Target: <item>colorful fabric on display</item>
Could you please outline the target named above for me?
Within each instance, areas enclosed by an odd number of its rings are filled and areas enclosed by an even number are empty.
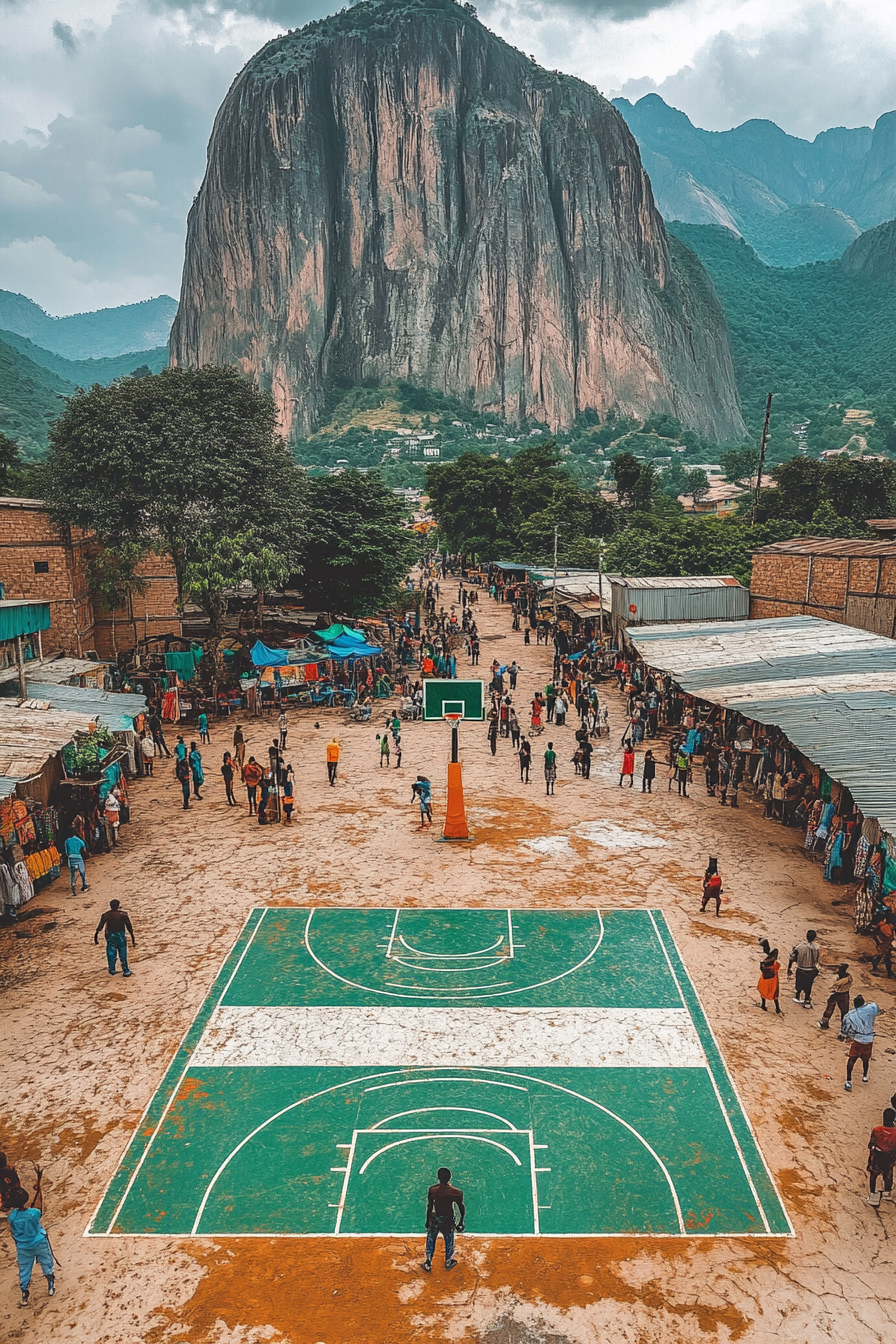
[[[188,651],[166,653],[165,658],[166,668],[170,671],[176,671],[183,681],[190,681],[195,674],[196,666],[201,657],[201,652],[198,657],[192,648]]]
[[[178,693],[176,688],[166,692],[163,698],[162,709],[162,719],[173,722],[179,721],[179,706]]]

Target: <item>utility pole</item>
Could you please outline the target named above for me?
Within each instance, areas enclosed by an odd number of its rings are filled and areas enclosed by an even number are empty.
[[[598,564],[599,586],[599,642],[602,653],[604,632],[603,619],[603,602],[602,579],[602,564],[604,544],[602,538],[598,538]]]
[[[764,465],[773,393],[768,393],[760,448],[760,452],[751,523],[756,525],[763,469]]]
[[[555,636],[557,625],[557,568],[558,546],[558,524],[554,524],[554,544],[553,567],[553,622]]]

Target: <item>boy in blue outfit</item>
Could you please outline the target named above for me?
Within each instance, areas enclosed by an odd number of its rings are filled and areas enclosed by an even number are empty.
[[[49,1296],[55,1295],[54,1259],[47,1235],[41,1224],[42,1206],[42,1173],[38,1170],[37,1182],[30,1208],[27,1192],[20,1187],[10,1193],[9,1202],[11,1206],[8,1216],[9,1225],[16,1247],[21,1293],[21,1306],[27,1305],[30,1297],[30,1283],[34,1264],[36,1260],[46,1276]]]

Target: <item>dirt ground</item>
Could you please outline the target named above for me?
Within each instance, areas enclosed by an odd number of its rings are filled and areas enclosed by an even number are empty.
[[[799,835],[767,820],[748,796],[733,814],[695,785],[687,802],[668,792],[662,769],[651,797],[617,788],[623,705],[610,693],[612,733],[597,749],[590,782],[572,775],[573,727],[555,731],[560,763],[556,797],[545,798],[537,739],[532,784],[523,785],[507,741],[490,757],[483,725],[462,727],[462,753],[472,845],[451,847],[418,830],[409,785],[419,769],[434,778],[437,822],[442,803],[449,730],[441,725],[407,725],[402,769],[380,769],[375,735],[382,725],[347,724],[340,712],[292,712],[287,757],[296,767],[298,818],[292,827],[260,828],[239,809],[226,808],[217,767],[233,726],[213,724],[205,799],[185,814],[169,762],[133,787],[132,816],[119,851],[89,863],[90,893],[71,899],[65,878],[38,895],[17,926],[0,931],[3,1036],[1,1145],[22,1170],[30,1158],[47,1166],[47,1223],[62,1267],[54,1300],[36,1274],[31,1307],[19,1310],[12,1239],[0,1223],[0,1338],[33,1344],[408,1344],[412,1341],[467,1341],[471,1344],[659,1344],[738,1340],[748,1344],[882,1344],[896,1333],[896,1201],[870,1209],[864,1170],[868,1135],[896,1084],[894,983],[871,977],[857,958],[868,942],[854,936],[847,888],[831,887],[802,852]],[[83,1232],[149,1099],[253,904],[265,904],[652,906],[664,909],[796,1228],[795,1239],[459,1239],[460,1265],[451,1277],[419,1273],[422,1240],[84,1239]],[[843,1091],[844,1046],[784,994],[784,1018],[758,1011],[758,937],[767,934],[784,953],[812,925],[819,931],[825,963],[849,960],[861,990],[885,1007],[869,1086]],[[523,707],[549,674],[549,654],[511,633],[509,610],[481,603],[482,675],[494,656],[523,663],[516,703]],[[92,936],[99,914],[116,895],[133,917],[138,939],[132,979],[110,978]],[[709,853],[718,854],[726,888],[721,920],[699,913],[700,879]],[[325,743],[335,727],[343,747],[337,789],[326,787]],[[249,751],[267,746],[273,726],[269,720],[249,720]],[[583,822],[613,822],[601,845],[582,834]]]

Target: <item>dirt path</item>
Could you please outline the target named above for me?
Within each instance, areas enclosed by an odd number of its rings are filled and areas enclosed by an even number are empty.
[[[338,713],[293,714],[287,758],[296,766],[298,819],[292,827],[260,828],[225,803],[216,769],[230,732],[222,723],[206,751],[206,800],[185,813],[169,766],[134,787],[133,816],[120,851],[90,864],[91,892],[72,900],[63,879],[39,896],[18,930],[0,930],[4,1038],[0,1143],[22,1167],[30,1157],[48,1164],[47,1219],[62,1267],[55,1300],[36,1281],[33,1308],[18,1310],[11,1239],[0,1232],[0,1337],[12,1340],[95,1344],[403,1344],[423,1340],[507,1344],[682,1344],[693,1341],[888,1344],[896,1330],[896,1203],[868,1208],[864,1170],[867,1136],[896,1084],[896,1003],[887,982],[868,977],[842,896],[802,854],[797,834],[765,820],[749,800],[734,814],[695,790],[687,802],[668,792],[662,769],[652,797],[617,788],[622,705],[611,693],[612,734],[597,749],[590,783],[572,775],[573,727],[556,731],[560,768],[555,798],[545,799],[537,741],[532,784],[522,785],[508,742],[491,758],[482,725],[461,730],[472,846],[452,849],[417,831],[409,784],[419,769],[434,778],[439,819],[448,730],[427,724],[406,726],[402,771],[379,769],[374,726],[346,725]],[[82,1233],[146,1105],[252,905],[267,904],[659,906],[665,911],[796,1227],[794,1240],[497,1239],[465,1243],[456,1275],[421,1278],[419,1244],[410,1241],[84,1239]],[[844,1048],[785,996],[783,1020],[759,1013],[755,991],[758,935],[787,950],[811,923],[820,931],[824,961],[850,960],[860,989],[886,1007],[869,1086],[843,1093]],[[549,655],[510,633],[510,613],[486,600],[481,606],[483,676],[493,656],[523,663],[516,703],[523,707],[549,674]],[[99,913],[114,895],[130,910],[139,937],[132,980],[110,979],[91,937]],[[709,853],[718,854],[727,892],[721,921],[699,913],[700,878]],[[327,788],[323,749],[335,724],[343,746],[338,788]],[[256,719],[249,726],[249,752],[267,747],[273,725]]]

